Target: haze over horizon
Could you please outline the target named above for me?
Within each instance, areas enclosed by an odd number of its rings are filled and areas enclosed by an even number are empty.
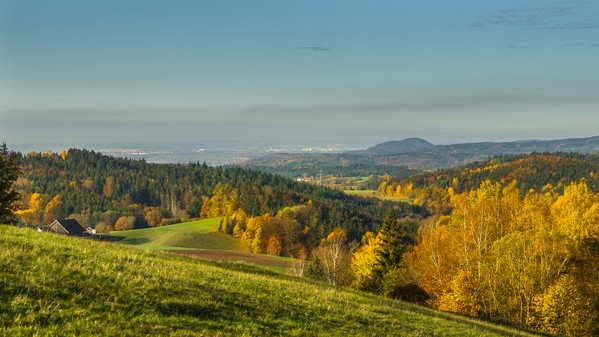
[[[0,140],[9,144],[38,143],[103,143],[137,141],[279,141],[372,144],[418,136],[435,144],[540,139],[584,138],[599,134],[599,1],[584,0],[473,2],[460,0],[451,2],[433,1],[288,1],[268,0],[144,1],[0,0]]]

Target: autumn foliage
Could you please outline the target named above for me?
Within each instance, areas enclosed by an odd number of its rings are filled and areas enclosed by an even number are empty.
[[[450,214],[422,227],[419,242],[404,258],[411,265],[405,269],[430,296],[429,304],[440,309],[505,321],[551,333],[571,336],[594,335],[599,334],[599,253],[599,194],[592,192],[584,180],[565,186],[562,195],[550,190],[541,194],[531,191],[523,196],[513,183],[505,186],[487,181],[482,183],[478,189],[451,196],[453,210]]]

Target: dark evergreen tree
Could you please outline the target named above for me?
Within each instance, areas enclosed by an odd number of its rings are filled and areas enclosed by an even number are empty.
[[[17,154],[10,152],[7,148],[6,143],[3,143],[0,149],[0,223],[14,223],[15,221],[13,214],[15,207],[15,203],[18,199],[18,194],[15,188],[15,184],[19,174],[19,168],[17,165]]]
[[[326,281],[326,276],[324,266],[320,258],[316,257],[315,257],[313,261],[310,262],[306,269],[305,273],[305,277],[320,281]]]
[[[193,197],[189,203],[187,210],[187,212],[190,218],[196,218],[200,216],[201,209],[203,204],[202,199],[197,197]]]
[[[402,257],[406,249],[406,245],[404,241],[405,233],[397,219],[396,215],[393,209],[390,209],[379,232],[379,236],[381,241],[378,257],[378,261],[381,267],[383,273],[392,269],[400,265],[401,263]]]

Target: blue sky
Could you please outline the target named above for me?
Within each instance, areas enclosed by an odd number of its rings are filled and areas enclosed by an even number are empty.
[[[422,137],[434,143],[582,137],[599,135],[599,1],[463,1],[376,1],[196,0],[139,0],[68,1],[64,0],[0,0],[0,141],[11,143],[154,141],[233,140],[346,142],[368,144],[409,137]]]

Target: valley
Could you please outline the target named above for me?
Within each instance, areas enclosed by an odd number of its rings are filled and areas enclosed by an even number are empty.
[[[294,166],[300,161],[262,172],[251,166],[210,166],[205,163],[173,164],[148,163],[144,160],[109,156],[89,150],[72,149],[58,153],[11,153],[4,166],[16,165],[19,175],[14,175],[15,209],[9,222],[27,229],[23,232],[6,227],[4,240],[29,247],[26,252],[8,253],[38,262],[7,270],[5,277],[31,277],[32,270],[49,267],[43,277],[49,281],[76,271],[61,271],[48,260],[34,260],[40,251],[81,269],[92,255],[97,264],[120,270],[115,278],[147,278],[124,266],[130,262],[143,265],[142,270],[166,276],[152,265],[175,263],[170,269],[175,282],[186,284],[201,276],[175,273],[176,268],[197,269],[213,268],[214,278],[236,285],[227,291],[247,296],[252,304],[261,295],[234,287],[257,287],[259,282],[278,284],[282,280],[294,280],[294,287],[329,287],[340,298],[346,293],[373,299],[380,305],[400,306],[403,313],[438,317],[470,326],[455,330],[456,336],[482,327],[481,335],[498,333],[505,335],[527,334],[526,329],[569,336],[590,335],[597,329],[599,296],[596,245],[599,234],[599,158],[596,153],[556,152],[503,154],[456,167],[424,170],[399,166],[312,162],[309,166]],[[148,305],[149,316],[130,317],[137,325],[161,335],[153,326],[166,324],[164,318],[207,323],[222,328],[196,300],[181,300],[165,294]],[[25,333],[37,318],[24,319],[21,315],[55,317],[32,304],[40,299],[20,296],[25,289],[6,285],[3,291],[13,306],[7,309],[15,323],[3,323],[9,333]],[[268,322],[289,326],[280,330],[256,326],[255,331],[246,320],[233,330],[264,335],[279,333],[304,335],[291,321],[295,319],[265,312]],[[56,236],[45,224],[63,218],[72,219],[95,233],[90,239]],[[372,324],[372,312],[319,332],[318,336],[352,331],[360,335],[363,328]],[[416,144],[415,151],[431,151],[433,146],[417,139],[382,145],[386,152],[390,146],[413,156],[408,147]],[[248,272],[268,277],[250,286],[230,278],[246,278]],[[414,328],[417,334],[440,334],[434,326],[419,323]],[[228,311],[228,298],[220,298],[208,312]],[[193,334],[214,335],[214,330],[201,330],[191,322]],[[61,302],[62,306],[81,312],[80,302]],[[115,251],[122,255],[111,265],[104,259]],[[95,306],[101,311],[116,305],[109,300]],[[56,240],[56,251],[78,251],[71,256],[50,251]],[[138,304],[133,311],[146,305],[138,298],[128,299]],[[297,179],[285,178],[307,168]],[[94,279],[113,272],[104,268]],[[330,319],[334,321],[346,313],[336,312]],[[85,325],[72,322],[74,331]],[[388,328],[382,327],[378,333],[390,334]],[[76,292],[85,292],[74,285],[68,286]],[[110,329],[102,328],[107,335],[115,334]],[[40,248],[23,242],[38,242]],[[161,292],[146,282],[143,286]],[[234,306],[245,307],[243,303],[234,301]],[[311,303],[302,310],[313,311]],[[129,323],[119,323],[127,331]],[[183,296],[208,296],[196,293]],[[166,302],[165,311],[157,310]],[[167,331],[180,331],[170,326]]]

